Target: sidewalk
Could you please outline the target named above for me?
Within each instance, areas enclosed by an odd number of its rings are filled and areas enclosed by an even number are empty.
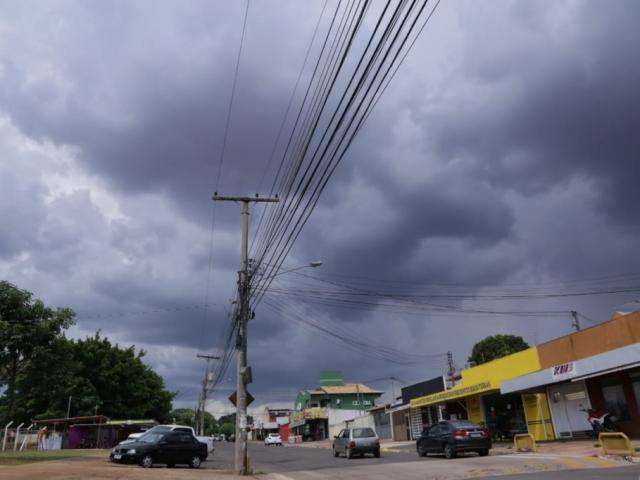
[[[587,440],[576,440],[543,442],[537,444],[537,454],[544,455],[575,457],[603,457],[602,449],[597,441],[589,439]],[[415,446],[415,441],[393,441],[388,439],[381,440],[381,451],[392,452],[402,450],[406,450]],[[286,445],[291,447],[331,449],[331,441],[327,439],[320,441],[306,442]],[[513,447],[512,443],[501,443],[494,444],[491,450],[491,455],[504,455],[517,454]],[[634,441],[635,447],[640,447],[640,441]]]

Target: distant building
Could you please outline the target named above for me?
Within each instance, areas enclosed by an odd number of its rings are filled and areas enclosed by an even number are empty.
[[[253,420],[253,425],[252,429],[253,433],[253,439],[262,440],[270,433],[279,433],[281,426],[289,424],[289,416],[292,410],[285,408],[272,408],[266,407],[259,413],[254,415]],[[286,441],[286,438],[282,440]]]
[[[322,440],[334,434],[335,426],[361,415],[365,415],[374,406],[375,402],[384,392],[375,390],[361,383],[344,383],[340,372],[334,371],[326,371],[321,374],[320,387],[300,391],[295,399],[294,411],[290,416],[290,426],[292,434],[300,436],[305,440]]]

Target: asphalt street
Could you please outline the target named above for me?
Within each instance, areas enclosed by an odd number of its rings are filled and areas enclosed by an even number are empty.
[[[399,462],[434,460],[439,457],[420,458],[413,449],[404,448],[400,451],[391,453],[383,453],[379,459],[369,455],[363,458],[357,457],[349,460],[342,456],[337,458],[333,457],[331,450],[323,448],[308,448],[304,447],[272,446],[267,447],[260,443],[249,443],[249,453],[254,470],[268,473],[307,470],[313,470],[339,468],[353,468],[364,465],[372,465]],[[233,467],[234,449],[233,443],[219,442],[215,444],[215,452],[211,461],[206,461],[205,466],[211,468],[221,468],[225,469]]]
[[[330,449],[293,446],[267,447],[259,443],[251,443],[248,448],[254,473],[263,473],[280,480],[340,479],[346,476],[355,480],[375,480],[393,478],[412,480],[477,478],[492,479],[552,480],[603,479],[638,480],[640,476],[640,467],[636,465],[618,468],[616,462],[591,458],[583,458],[528,454],[508,455],[492,455],[488,457],[479,457],[473,454],[449,461],[440,456],[418,457],[412,444],[399,448],[395,447],[383,453],[379,459],[370,456],[348,460],[344,457],[334,458]],[[234,444],[230,443],[216,443],[215,453],[202,467],[224,470],[233,469]]]

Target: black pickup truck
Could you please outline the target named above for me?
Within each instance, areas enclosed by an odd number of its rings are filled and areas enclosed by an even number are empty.
[[[207,457],[207,445],[197,440],[190,432],[178,431],[157,433],[150,432],[137,439],[135,442],[117,446],[111,451],[110,461],[121,463],[136,463],[148,469],[155,464],[165,464],[169,467],[173,467],[177,464],[186,464],[193,468],[199,468],[201,464]]]

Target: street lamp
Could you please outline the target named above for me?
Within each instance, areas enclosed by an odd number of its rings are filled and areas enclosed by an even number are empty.
[[[323,261],[315,260],[317,261],[312,261],[305,265],[303,265],[289,269],[279,272],[276,273],[268,277],[266,277],[266,279],[270,279],[284,274],[286,273],[290,273],[296,271],[306,268],[317,268],[323,265]]]

